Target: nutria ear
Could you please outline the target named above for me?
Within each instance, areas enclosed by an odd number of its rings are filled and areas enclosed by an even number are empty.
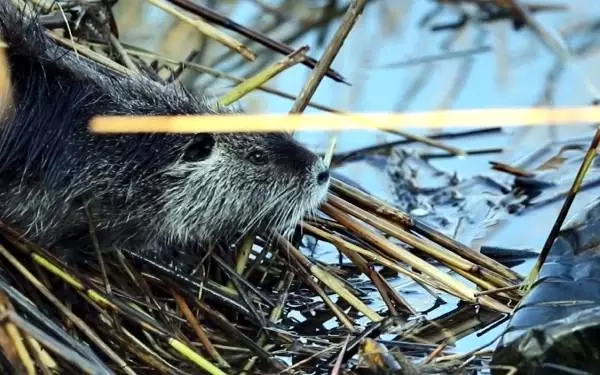
[[[12,90],[11,77],[9,65],[7,55],[7,45],[0,39],[0,119],[5,117],[8,113],[9,109],[12,108],[13,101]]]
[[[198,162],[203,160],[209,157],[213,149],[215,142],[214,137],[209,134],[204,134],[198,136],[185,147],[184,152],[182,158],[183,161],[194,162]]]

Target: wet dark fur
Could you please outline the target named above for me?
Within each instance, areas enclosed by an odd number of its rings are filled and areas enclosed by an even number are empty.
[[[44,247],[68,247],[71,241],[89,243],[88,221],[83,209],[84,202],[89,205],[95,229],[102,246],[124,246],[135,248],[202,245],[221,239],[237,240],[240,230],[255,227],[259,230],[273,227],[286,228],[294,224],[307,212],[315,209],[324,197],[328,182],[317,183],[317,175],[326,171],[322,161],[286,134],[222,135],[136,135],[110,136],[90,134],[87,129],[89,118],[99,114],[201,114],[227,111],[176,86],[164,86],[143,77],[122,76],[58,46],[45,35],[37,22],[25,18],[4,0],[0,0],[0,35],[7,44],[15,104],[12,117],[0,125],[0,217]],[[248,155],[258,150],[268,157],[265,165],[254,164]],[[212,146],[211,156],[194,159],[201,149]]]

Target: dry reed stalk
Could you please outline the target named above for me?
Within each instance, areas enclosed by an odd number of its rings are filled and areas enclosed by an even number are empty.
[[[236,52],[244,58],[250,61],[254,61],[256,57],[255,53],[249,48],[242,43],[222,32],[207,22],[200,18],[193,19],[182,12],[167,4],[163,4],[161,0],[145,0],[169,14],[193,26],[201,33]]]
[[[231,75],[224,72],[218,71],[207,66],[188,61],[181,61],[170,58],[154,53],[146,51],[136,50],[129,48],[125,48],[125,52],[130,55],[142,58],[157,60],[162,62],[195,70],[198,72],[208,74],[216,78],[226,79],[237,84],[242,84],[245,80]],[[260,91],[291,100],[295,100],[297,96],[286,93],[279,90],[263,86],[260,86],[254,89]],[[338,112],[334,109],[311,101],[308,106],[328,112]],[[89,42],[88,45],[102,48],[106,48],[106,44]]]
[[[53,294],[25,267],[13,256],[8,251],[7,249],[0,245],[0,254],[5,258],[45,297],[72,323],[91,341],[95,343],[109,358],[126,373],[130,375],[134,375],[135,373],[120,356],[116,353],[105,343],[97,335],[83,320],[71,313],[67,307]]]
[[[218,100],[222,105],[227,106],[235,102],[254,90],[263,85],[273,78],[287,69],[301,62],[305,59],[305,55],[308,50],[307,45],[296,50],[282,59],[262,70],[258,73],[242,82]]]
[[[109,374],[108,368],[98,366],[97,363],[91,363],[88,359],[83,357],[78,353],[59,341],[54,339],[43,331],[29,323],[30,322],[11,311],[9,311],[10,320],[20,327],[24,331],[42,343],[45,349],[52,351],[55,355],[63,357],[67,361],[77,366],[79,370],[86,374]],[[47,364],[49,356],[44,355],[44,362],[41,366],[48,364],[51,365],[53,361]]]
[[[282,43],[275,41],[264,34],[245,27],[230,19],[208,8],[187,0],[167,0],[175,4],[181,8],[186,10],[215,24],[225,27],[254,41],[259,43],[268,48],[283,54],[287,54],[292,53],[293,49]],[[334,70],[330,68],[326,73],[327,76],[338,82],[346,83],[344,77]],[[311,68],[316,69],[316,63],[315,59],[308,57],[302,63]],[[319,27],[318,23],[312,26]],[[321,17],[319,21],[324,21]]]
[[[424,275],[413,272],[387,256],[361,247],[345,240],[331,233],[311,225],[308,223],[303,223],[302,225],[306,232],[314,236],[332,244],[340,251],[345,254],[349,252],[359,254],[369,259],[373,262],[379,263],[383,266],[410,278],[416,281],[416,282],[428,285],[435,289],[443,290],[451,294],[454,294],[452,290],[439,282]]]
[[[281,317],[281,316],[284,311],[285,303],[288,297],[289,293],[289,289],[292,283],[294,278],[294,273],[288,272],[284,278],[281,283],[283,289],[283,293],[281,293],[278,304],[271,310],[269,317],[269,321],[273,323],[277,322]],[[252,369],[259,357],[254,356],[248,360],[243,369],[243,373],[246,373]],[[264,347],[266,351],[271,346],[267,343],[268,337],[263,331],[258,340],[258,344]]]
[[[178,306],[190,325],[197,336],[204,346],[206,350],[211,356],[221,367],[226,368],[231,368],[231,367],[214,347],[207,334],[198,321],[187,304],[184,298],[173,290],[171,291],[176,301]]]
[[[362,13],[368,0],[352,0],[351,4],[346,13],[342,19],[339,27],[325,51],[322,57],[316,65],[310,77],[298,96],[289,113],[303,113],[309,101],[316,91],[320,83],[329,70],[329,68],[357,20]]]
[[[131,75],[132,71],[128,68],[112,60],[105,56],[98,53],[83,45],[74,42],[74,41],[58,36],[55,32],[47,31],[46,34],[60,44],[73,50],[76,54],[80,54],[96,62],[114,70],[120,73],[127,75]]]
[[[26,341],[28,337],[27,335],[24,337],[15,324],[8,317],[8,311],[14,311],[8,298],[4,293],[0,292],[0,317],[2,317],[2,327],[4,331],[0,334],[6,333],[8,337],[12,342],[17,356],[27,375],[36,375],[35,365],[27,348]]]
[[[346,214],[342,211],[330,205],[324,204],[324,211],[331,217],[341,223],[355,234],[388,255],[409,265],[449,288],[454,292],[453,294],[468,302],[476,303],[475,291],[428,263],[403,248],[388,241],[383,237],[372,232],[363,227],[360,223]],[[482,304],[495,310],[508,313],[512,310],[492,298],[486,298],[478,301]]]
[[[111,43],[115,49],[121,57],[126,67],[136,74],[139,74],[140,72],[136,64],[134,64],[129,55],[115,35],[111,33],[109,36]]]
[[[53,371],[56,373],[58,369],[56,361],[53,359],[47,351],[43,350],[39,342],[32,337],[28,335],[26,338],[26,342],[33,355],[40,370],[43,375],[52,375]]]
[[[90,127],[95,133],[136,133],[141,132],[166,133],[239,132],[259,133],[270,132],[321,131],[355,131],[396,130],[404,128],[415,129],[447,128],[461,125],[476,128],[516,127],[521,126],[557,126],[567,124],[585,124],[600,120],[600,109],[592,106],[577,106],[579,107],[553,108],[483,109],[449,110],[438,112],[369,113],[370,122],[364,122],[366,114],[301,114],[297,113],[287,114],[226,114],[175,116],[171,115],[151,116],[144,115],[128,116],[104,116],[90,120]]]
[[[408,302],[395,292],[385,280],[380,273],[371,268],[366,261],[361,255],[354,252],[348,251],[343,247],[337,248],[354,263],[362,273],[369,277],[380,294],[392,316],[397,316],[398,314],[394,305],[394,301],[397,305],[404,306],[405,311],[413,315],[417,315],[417,312],[412,308]]]
[[[275,234],[275,238],[279,244],[283,247],[285,251],[289,254],[314,276],[337,293],[347,302],[370,319],[375,322],[381,321],[384,318],[371,309],[356,297],[336,278],[332,275],[324,268],[309,261],[303,254],[284,238],[280,234]]]
[[[252,234],[246,234],[242,240],[238,249],[236,259],[235,270],[239,275],[243,275],[247,265],[252,249],[254,243],[257,238]],[[233,285],[230,280],[227,285],[229,288],[233,289]],[[237,294],[237,293],[234,289],[234,293]]]
[[[22,247],[15,247],[29,254],[34,261],[66,282],[73,287],[83,296],[103,307],[119,313],[138,324],[144,329],[158,334],[162,338],[185,359],[213,374],[223,375],[223,372],[179,340],[171,336],[146,314],[146,319],[140,320],[140,314],[130,314],[135,311],[142,313],[141,309],[134,304],[121,304],[110,300],[100,292],[87,286],[77,277],[64,271],[47,259]],[[4,247],[0,246],[0,253],[12,264],[45,296],[56,306],[80,329],[110,357],[127,372],[131,371],[121,358],[114,353],[80,318],[70,313],[67,308],[42,285],[17,259],[10,255]]]
[[[6,54],[6,45],[0,39],[0,43],[4,45],[0,47],[0,118],[4,118],[5,116],[9,115],[8,110],[13,107],[13,97],[11,75],[10,69],[8,61]]]
[[[509,279],[507,280],[520,282],[522,277],[509,268],[498,262],[486,256],[467,247],[443,234],[438,232],[419,222],[403,212],[390,205],[390,204],[357,189],[333,178],[331,186],[333,192],[365,210],[372,213],[385,218],[403,227],[407,230],[412,231],[454,252],[464,258],[478,265],[489,269]]]
[[[522,286],[520,290],[527,294],[533,285],[539,274],[539,272],[551,250],[553,244],[559,233],[563,223],[574,200],[582,185],[586,174],[597,155],[600,144],[600,127],[598,127],[580,166],[570,189],[569,190],[558,215],[546,239],[538,257],[535,263]]]
[[[323,230],[306,223],[302,226],[308,233],[329,242],[346,255],[350,253],[357,253],[362,255],[381,265],[406,276],[412,279],[423,287],[426,285],[438,290],[444,291],[459,298],[464,298],[446,285],[434,279],[420,275],[404,268],[394,261],[384,256],[362,248],[352,243],[346,241],[334,235]],[[508,313],[513,310],[508,308],[504,305],[500,305],[496,300],[488,299],[482,302],[487,306],[504,313]],[[476,303],[480,303],[479,294],[475,292]]]
[[[434,247],[417,237],[408,232],[398,229],[388,222],[334,195],[329,194],[327,203],[323,207],[323,211],[327,214],[328,204],[336,208],[389,235],[394,237],[408,245],[429,255],[452,269],[475,273],[478,272],[478,266],[471,262],[465,260],[453,253],[447,251],[439,247]]]

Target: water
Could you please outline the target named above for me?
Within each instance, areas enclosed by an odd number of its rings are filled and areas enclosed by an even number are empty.
[[[527,106],[539,103],[545,91],[548,74],[554,63],[551,54],[527,31],[515,32],[504,22],[486,26],[488,34],[484,44],[493,46],[497,51],[475,55],[470,73],[456,96],[449,96],[460,77],[463,61],[458,59],[394,70],[369,67],[416,57],[441,53],[440,46],[448,37],[448,33],[433,34],[416,26],[422,16],[435,7],[433,2],[380,0],[378,5],[369,6],[332,65],[352,82],[353,87],[346,87],[325,78],[312,100],[342,110],[369,112],[408,110],[428,110],[446,107],[459,108],[481,108]],[[503,210],[487,210],[483,200],[499,198],[498,191],[480,191],[469,198],[473,220],[458,228],[452,220],[459,217],[457,208],[438,206],[438,214],[452,219],[449,227],[441,229],[474,249],[482,245],[521,249],[540,250],[560,209],[561,201],[529,210],[519,215],[509,215]],[[547,143],[575,136],[593,136],[591,127],[563,128],[525,130],[516,128],[485,136],[451,140],[446,143],[466,150],[501,147],[505,149],[503,153],[455,158],[433,159],[431,164],[447,174],[456,173],[463,182],[475,177],[491,175],[489,162],[493,160],[510,164]],[[373,194],[389,202],[396,202],[384,159],[348,163],[336,171],[351,179]],[[551,100],[555,105],[587,105],[592,99],[578,75],[570,70],[565,72],[556,83]],[[561,29],[574,20],[600,18],[600,9],[590,1],[565,2],[571,9],[569,13],[552,12],[535,16],[544,26]],[[379,143],[402,139],[398,136],[374,131],[352,131],[338,133],[337,152],[344,152]],[[243,100],[249,110],[284,113],[290,109],[292,101],[256,91]],[[435,300],[409,280],[399,278],[389,281],[417,310],[427,310]],[[299,93],[311,72],[305,67],[297,66],[285,72],[269,85],[291,94]],[[473,334],[457,342],[455,352],[469,351],[496,337],[504,328],[500,326],[479,337]],[[325,151],[332,133],[298,133],[298,139],[318,152]],[[593,84],[600,85],[597,73],[598,58],[592,53],[575,62]],[[243,24],[249,24],[259,9],[251,2],[240,2],[230,17]],[[470,27],[451,49],[458,50],[472,47],[479,36],[475,27]],[[551,189],[537,200],[546,198],[568,187],[577,167],[576,163],[556,177],[564,177],[560,188]],[[315,254],[322,262],[337,263],[339,254],[330,246],[320,246]],[[599,194],[596,189],[580,193],[572,206],[571,213],[575,213]],[[294,43],[294,48],[306,44],[311,46],[310,56],[319,57],[323,50],[315,47],[315,34],[310,34]],[[423,69],[427,69],[427,80],[422,89],[412,94],[407,92]],[[456,300],[443,295],[448,303],[434,311],[429,317],[433,318],[455,308]],[[514,269],[525,276],[534,261],[527,261]],[[457,18],[448,10],[436,22],[449,21]],[[384,306],[373,291],[374,309],[384,311]],[[510,185],[510,176],[495,173],[499,182]],[[226,92],[228,86],[220,83],[214,93]],[[162,16],[155,9],[149,17],[154,21]],[[291,312],[300,321],[310,318]],[[328,41],[335,30],[335,23],[328,33]],[[272,36],[282,41],[285,32]],[[336,323],[330,320],[324,326],[333,327]],[[562,3],[557,0],[547,0],[547,4]],[[387,23],[381,21],[384,15],[391,18]],[[406,149],[424,148],[410,144]],[[235,75],[245,76],[243,69]],[[440,152],[429,147],[428,152]],[[426,131],[413,131],[420,135]]]
[[[458,232],[452,226],[445,228],[436,225],[436,221],[431,219],[431,214],[420,218],[443,232],[476,249],[479,245],[539,251],[547,237],[562,205],[562,199],[535,208],[536,204],[567,190],[570,186],[593,133],[589,127],[576,128],[560,128],[557,135],[554,139],[563,140],[576,136],[585,139],[579,142],[583,147],[581,151],[571,151],[564,154],[567,160],[557,166],[557,170],[547,172],[547,178],[558,185],[548,189],[531,201],[532,206],[515,215],[510,215],[504,207],[490,210],[487,203],[491,197],[503,198],[498,191],[481,184],[477,185],[479,193],[465,198],[470,201],[466,213],[475,217]],[[461,180],[468,181],[479,176],[490,176],[501,182],[506,175],[496,172],[491,172],[488,164],[490,160],[500,160],[499,155],[487,155],[474,157],[435,159],[431,163],[437,168],[451,174],[456,173]],[[391,183],[385,172],[375,163],[355,162],[351,165],[340,170],[347,178],[353,178],[372,193],[394,203],[394,196],[390,188]],[[401,278],[391,283],[419,311],[426,310],[433,305],[434,299],[417,286]],[[506,324],[503,324],[481,335],[477,332],[459,340],[455,345],[454,352],[466,352],[475,349],[499,336]],[[504,147],[510,144],[513,134],[506,132],[489,136],[479,136],[464,140],[453,140],[451,145],[467,149],[472,144],[483,144],[487,147]],[[554,141],[552,137],[544,136],[545,130],[536,130],[536,142],[523,144],[518,152],[514,153],[513,159],[517,160],[539,149],[540,146]],[[581,191],[572,206],[568,218],[572,217],[586,205],[598,196],[599,188]],[[433,319],[451,311],[456,308],[456,299],[440,294],[447,303],[428,314],[428,318]],[[455,205],[450,204],[446,207],[436,207],[436,213],[447,217],[449,222],[457,222],[456,218],[462,216]],[[563,145],[559,143],[549,147],[548,151],[532,168],[553,157]],[[531,259],[513,268],[524,277],[531,269],[535,259]],[[591,181],[598,178],[598,169],[596,168],[589,173],[585,181]],[[385,306],[380,302],[371,306],[376,310],[384,310]],[[318,259],[326,261],[329,253],[317,254]],[[333,264],[336,260],[337,254],[329,259]],[[377,301],[377,293],[373,292],[373,298]],[[427,184],[432,180],[424,179]]]

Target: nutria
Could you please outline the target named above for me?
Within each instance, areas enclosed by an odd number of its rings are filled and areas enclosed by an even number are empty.
[[[222,240],[233,241],[248,230],[258,231],[291,229],[304,215],[315,210],[326,195],[329,183],[329,171],[322,160],[285,133],[223,134],[145,134],[103,135],[90,133],[88,127],[91,118],[98,115],[188,115],[225,113],[238,110],[217,105],[205,97],[198,97],[176,84],[162,84],[142,73],[130,75],[116,72],[58,45],[45,31],[36,17],[27,17],[5,0],[0,0],[0,32],[3,40],[12,83],[12,103],[0,125],[0,219],[42,246],[49,248],[67,248],[83,239],[89,243],[89,217],[102,247],[121,246],[142,250],[146,248],[205,245]]]

